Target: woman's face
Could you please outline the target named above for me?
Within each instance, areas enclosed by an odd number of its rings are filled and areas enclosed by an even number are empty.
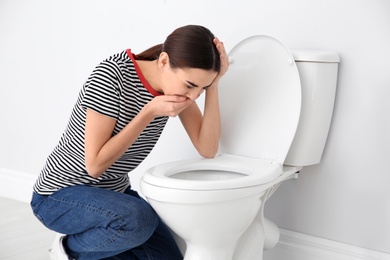
[[[192,100],[196,100],[203,92],[206,89],[210,86],[217,75],[217,72],[209,70],[200,69],[194,68],[182,68],[172,69],[169,64],[168,59],[163,65],[163,71],[161,81],[161,92],[165,95],[175,95],[184,96]]]
[[[181,69],[174,69],[168,68],[164,73],[161,87],[164,94],[167,95],[174,95],[185,96],[185,97],[195,101],[212,83],[214,79],[217,75],[217,72],[200,69],[189,68]]]

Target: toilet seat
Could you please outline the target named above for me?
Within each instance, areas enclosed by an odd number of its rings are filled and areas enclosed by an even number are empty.
[[[196,190],[200,191],[215,190],[223,190],[236,189],[261,185],[269,182],[280,176],[283,172],[283,168],[277,163],[261,159],[256,159],[226,154],[223,154],[211,159],[202,158],[179,161],[159,165],[148,170],[143,177],[143,181],[152,185],[166,188],[182,190]]]

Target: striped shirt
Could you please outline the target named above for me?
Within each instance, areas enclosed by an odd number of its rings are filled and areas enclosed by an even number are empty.
[[[97,66],[81,89],[67,126],[59,142],[48,158],[33,188],[36,193],[43,195],[49,195],[62,188],[77,185],[88,185],[123,192],[130,184],[128,174],[140,164],[152,150],[159,138],[166,124],[168,117],[157,117],[148,125],[128,150],[98,178],[91,177],[86,170],[84,152],[84,133],[87,108],[92,109],[104,115],[115,119],[116,123],[112,135],[116,135],[135,117],[146,104],[159,94],[147,82],[134,60],[135,56],[127,50],[110,57],[102,62]]]

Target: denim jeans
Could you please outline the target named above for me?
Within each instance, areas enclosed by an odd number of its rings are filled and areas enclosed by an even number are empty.
[[[48,228],[59,233],[66,234],[65,249],[70,256],[80,260],[89,259],[93,260],[100,259],[123,259],[174,260],[183,258],[175,242],[168,229],[148,203],[135,192],[129,188],[123,193],[87,186],[74,186],[61,189],[49,196],[44,196],[34,193],[31,204],[35,216]]]

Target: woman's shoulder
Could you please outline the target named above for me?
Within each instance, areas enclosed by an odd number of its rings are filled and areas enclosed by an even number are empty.
[[[134,70],[134,64],[132,60],[128,55],[126,50],[123,51],[115,54],[114,54],[103,60],[96,66],[91,76],[92,76],[97,73],[100,74],[109,74],[117,77],[122,75],[130,70]]]
[[[129,50],[124,50],[120,52],[112,55],[101,62],[104,63],[109,63],[121,65],[122,64],[133,64],[133,60],[129,56]]]

